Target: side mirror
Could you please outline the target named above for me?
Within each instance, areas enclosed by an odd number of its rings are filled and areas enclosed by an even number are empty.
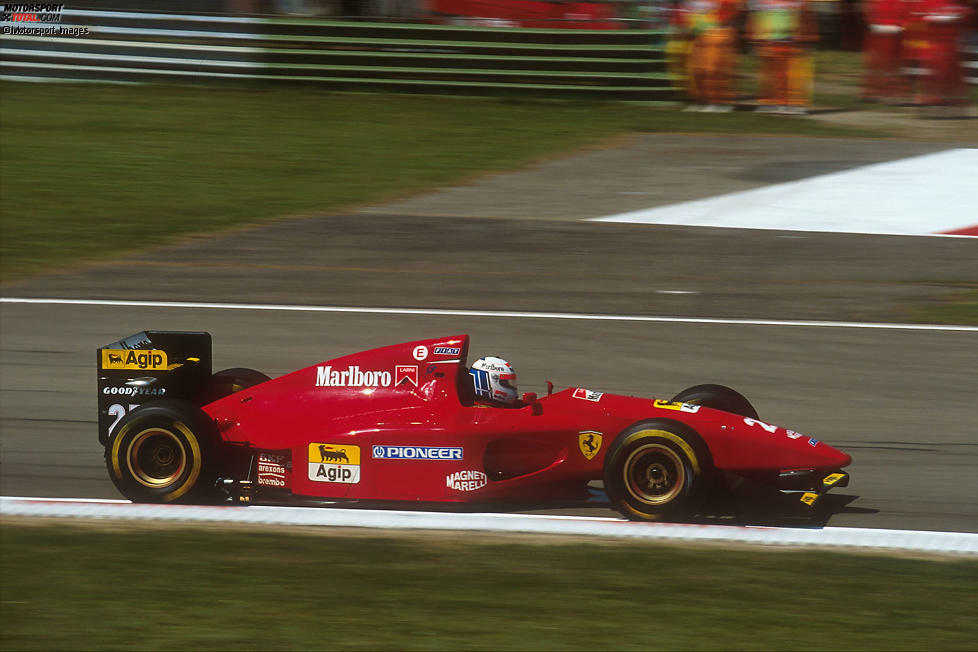
[[[538,401],[537,393],[532,392],[527,392],[522,395],[522,402],[531,408],[533,415],[540,415],[543,411],[542,405]]]
[[[547,389],[547,394],[548,396],[552,395],[553,391],[554,385],[550,380],[546,381]]]

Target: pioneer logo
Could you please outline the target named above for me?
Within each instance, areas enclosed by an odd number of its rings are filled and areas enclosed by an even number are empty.
[[[372,458],[377,459],[422,460],[463,460],[463,448],[459,447],[400,446],[386,445],[373,445],[372,450]]]

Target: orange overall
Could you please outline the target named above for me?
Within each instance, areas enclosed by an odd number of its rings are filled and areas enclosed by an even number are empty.
[[[736,34],[733,24],[739,10],[739,0],[686,0],[684,15],[688,32],[692,35],[692,43],[687,66],[690,100],[710,105],[730,104],[734,99],[733,82]]]
[[[760,91],[758,101],[761,105],[792,106],[802,107],[811,103],[812,65],[808,47],[818,39],[813,16],[806,0],[756,0],[749,22],[751,38],[755,45],[759,61]]]

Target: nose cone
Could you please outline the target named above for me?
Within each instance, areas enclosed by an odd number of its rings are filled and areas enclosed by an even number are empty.
[[[850,456],[829,445],[820,442],[816,448],[820,449],[816,451],[820,460],[820,463],[827,467],[833,468],[840,468],[850,465],[852,460]]]

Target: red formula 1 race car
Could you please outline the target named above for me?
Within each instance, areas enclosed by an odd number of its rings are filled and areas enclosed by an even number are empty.
[[[725,493],[746,482],[796,494],[806,505],[813,505],[828,489],[847,485],[849,456],[806,435],[763,422],[745,397],[719,384],[694,386],[667,400],[616,395],[575,387],[541,397],[528,393],[505,408],[477,403],[478,377],[466,364],[470,338],[460,335],[393,345],[318,363],[272,380],[253,369],[231,369],[211,374],[211,336],[206,333],[145,331],[98,349],[99,435],[110,477],[121,493],[135,502],[282,502],[341,501],[483,505],[593,502],[597,494],[629,520],[682,519],[704,511],[708,495]]]

